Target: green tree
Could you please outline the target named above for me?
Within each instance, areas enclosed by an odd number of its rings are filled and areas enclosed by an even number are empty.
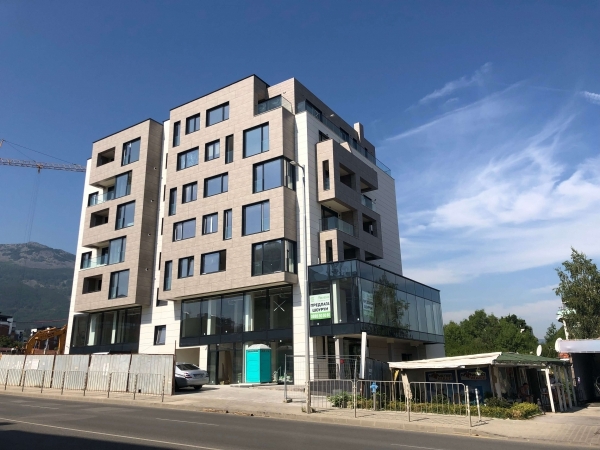
[[[558,358],[558,354],[554,349],[556,341],[559,337],[565,340],[564,326],[558,329],[554,323],[552,323],[548,328],[544,337],[545,342],[542,347],[542,356]]]
[[[5,348],[10,348],[15,347],[19,344],[18,343],[8,336],[0,336],[0,347]]]
[[[570,336],[577,339],[592,339],[600,337],[600,273],[596,265],[582,253],[572,248],[571,260],[563,262],[563,268],[556,269],[560,281],[558,287],[554,290],[556,294],[561,297],[564,308],[562,315],[567,327]]]
[[[535,351],[538,342],[532,331],[531,327],[526,324],[525,320],[514,315],[510,315],[498,318],[492,314],[488,315],[484,310],[477,310],[466,319],[458,323],[452,321],[444,326],[446,355],[451,356],[502,351],[507,352],[530,353]]]

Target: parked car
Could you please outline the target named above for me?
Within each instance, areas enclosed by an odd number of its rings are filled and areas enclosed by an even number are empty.
[[[177,362],[175,365],[175,389],[179,389],[185,387],[192,387],[196,390],[201,389],[203,385],[208,384],[209,380],[207,372],[194,364],[182,362]]]

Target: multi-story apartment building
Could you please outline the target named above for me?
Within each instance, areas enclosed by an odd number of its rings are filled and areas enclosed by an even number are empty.
[[[245,351],[251,344],[266,344],[271,350],[272,372],[282,373],[286,355],[305,355],[306,301],[310,301],[310,346],[313,356],[332,358],[360,354],[360,333],[368,332],[369,357],[384,361],[443,356],[443,334],[439,291],[402,276],[402,268],[394,180],[389,169],[377,159],[375,147],[364,137],[362,124],[350,126],[295,78],[270,86],[254,75],[172,109],[169,118],[162,124],[150,119],[94,142],[87,168],[69,325],[69,353],[117,352],[176,353],[177,360],[195,363],[209,370],[211,383],[245,382]],[[304,382],[303,364],[294,365],[295,382]]]

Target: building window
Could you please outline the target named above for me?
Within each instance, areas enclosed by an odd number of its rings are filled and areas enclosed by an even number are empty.
[[[330,139],[328,135],[319,131],[319,142],[322,142]]]
[[[198,165],[199,159],[199,151],[198,147],[187,151],[181,152],[177,154],[177,171],[182,170],[194,166]]]
[[[102,225],[108,223],[109,215],[109,209],[105,209],[91,214],[90,227],[91,228]]]
[[[173,241],[178,241],[187,239],[195,237],[196,223],[196,218],[184,221],[175,223],[174,226],[173,237]]]
[[[244,131],[244,139],[243,146],[244,158],[265,152],[269,150],[269,123]]]
[[[108,201],[110,200],[122,197],[130,194],[131,188],[132,173],[131,171],[120,175],[115,178],[115,184],[112,191],[110,187],[106,195]]]
[[[135,162],[139,160],[140,148],[141,139],[139,138],[130,142],[123,144],[122,162],[122,166]]]
[[[108,264],[114,264],[124,262],[125,258],[126,244],[126,236],[121,238],[115,239],[109,241],[108,254]]]
[[[220,141],[218,140],[213,142],[206,144],[205,151],[205,161],[209,161],[220,157]]]
[[[207,127],[212,125],[229,119],[229,102],[219,106],[211,109],[207,111]]]
[[[223,239],[227,240],[232,238],[232,210],[230,209],[225,211],[224,212],[224,234]]]
[[[326,262],[332,262],[333,260],[333,249],[332,240],[326,240]]]
[[[200,114],[196,114],[186,119],[186,135],[194,132],[199,130],[200,128]]]
[[[119,204],[117,208],[116,221],[116,225],[115,229],[120,229],[132,226],[134,225],[135,205],[135,201],[127,203],[120,205]]]
[[[244,206],[243,209],[243,235],[248,235],[262,232],[269,231],[270,227],[270,205],[269,201],[264,201],[256,204]]]
[[[377,231],[376,221],[364,215],[362,216],[363,226],[363,231],[364,231],[374,236],[378,236],[377,235],[376,229]]]
[[[186,203],[197,200],[197,182],[195,182],[184,185],[182,191],[182,203]]]
[[[290,161],[284,158],[278,158],[266,162],[254,165],[253,178],[253,188],[255,193],[283,186],[290,188],[295,190],[295,168],[290,163]]]
[[[232,163],[234,159],[234,137],[235,136],[231,135],[226,137],[226,144],[225,163],[227,164]]]
[[[96,276],[88,277],[84,278],[83,287],[83,294],[92,293],[101,291],[102,283],[102,275],[98,275]]]
[[[91,267],[91,259],[92,252],[85,252],[87,253],[82,253],[80,267],[80,269],[86,269]]]
[[[325,190],[329,190],[330,188],[330,180],[329,165],[329,161],[328,160],[324,161],[323,161],[322,165],[323,177],[323,189]]]
[[[296,243],[285,239],[276,240],[252,245],[252,276],[268,274],[285,271],[295,273],[296,269],[296,261],[295,252]]]
[[[348,142],[349,140],[349,135],[346,131],[341,128],[340,127],[340,132],[342,141],[344,142]]]
[[[179,146],[180,144],[181,123],[182,122],[178,121],[174,123],[173,134],[173,147]]]
[[[171,216],[175,214],[176,214],[177,191],[177,188],[171,188],[169,194],[169,206],[168,215]]]
[[[161,325],[159,326],[155,326],[154,343],[154,345],[165,345],[166,337],[166,325]]]
[[[219,214],[215,213],[213,214],[205,215],[203,218],[203,235],[210,234],[214,233],[218,231],[218,215]]]
[[[99,192],[95,192],[88,195],[88,206],[94,206],[98,204],[99,196]]]
[[[172,261],[166,261],[165,264],[164,270],[163,291],[167,291],[171,290],[172,276]]]
[[[207,274],[224,271],[226,270],[226,250],[222,250],[220,251],[201,255],[201,274]]]
[[[113,148],[102,152],[98,154],[97,163],[97,167],[107,164],[114,161],[115,153],[115,148]]]
[[[193,276],[194,268],[194,258],[193,256],[179,259],[178,273],[178,278],[185,278]]]
[[[227,192],[228,190],[228,174],[226,173],[214,177],[208,178],[204,180],[204,197],[208,197],[222,193]]]
[[[129,270],[120,271],[111,273],[110,278],[109,295],[109,299],[112,299],[126,297],[128,294],[129,274]]]

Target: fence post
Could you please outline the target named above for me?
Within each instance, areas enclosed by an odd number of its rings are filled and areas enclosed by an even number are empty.
[[[61,385],[61,395],[63,395],[64,389],[65,380],[67,371],[65,370],[64,369],[63,373]]]
[[[164,402],[164,396],[166,381],[166,376],[163,376],[163,382],[162,391],[161,402]]]
[[[284,402],[286,403],[288,402],[287,393],[287,355],[285,355],[284,368]]]
[[[44,385],[45,377],[46,370],[43,371],[41,386],[41,390],[40,393],[43,393],[43,389]]]
[[[88,372],[85,372],[84,375],[84,385],[83,396],[87,395],[86,394],[88,379]]]
[[[110,396],[110,390],[112,377],[112,373],[109,373],[108,376],[108,383],[107,394],[107,398],[111,397]]]
[[[353,397],[354,415],[355,419],[357,416],[357,376],[356,378],[357,372],[356,373],[357,365],[357,361],[355,358],[354,363],[353,386]]]
[[[5,385],[5,392],[7,388],[7,383],[10,370],[10,369],[7,368],[6,370]]]
[[[25,384],[27,371],[26,370],[22,370],[20,381],[20,385],[22,386],[22,393],[24,390]]]
[[[470,427],[472,427],[472,422],[471,418],[470,405],[469,392],[467,387],[463,385],[465,389],[465,393],[467,412]]]
[[[482,422],[481,421],[481,417],[480,404],[478,394],[478,389],[475,389],[476,403],[478,414],[478,423]]]
[[[135,400],[136,399],[137,387],[137,382],[139,374],[136,373],[134,379],[134,395],[133,399]]]

